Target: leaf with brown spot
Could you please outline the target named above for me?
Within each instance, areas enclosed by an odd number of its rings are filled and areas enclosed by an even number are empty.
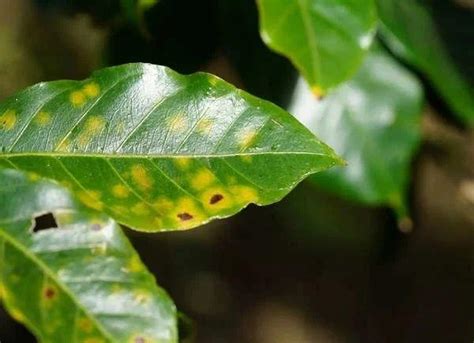
[[[41,342],[79,342],[128,343],[143,337],[144,342],[177,343],[177,316],[174,304],[165,292],[157,286],[154,278],[147,270],[116,222],[106,216],[91,212],[78,203],[67,190],[49,181],[38,179],[33,181],[24,173],[8,169],[0,170],[0,287],[3,305],[12,316],[30,329]],[[34,218],[43,213],[53,214],[59,227],[33,232]],[[137,297],[137,291],[147,296]]]
[[[228,217],[238,212],[251,203],[266,205],[279,201],[309,174],[325,170],[342,163],[338,156],[286,111],[269,102],[256,98],[209,74],[201,73],[184,76],[164,67],[147,64],[130,64],[98,70],[89,79],[82,81],[56,81],[37,84],[0,103],[0,113],[6,124],[0,127],[0,167],[11,168],[28,171],[57,181],[69,188],[86,206],[105,213],[120,223],[142,231],[159,231],[194,228],[216,218]],[[216,196],[210,204],[208,194],[216,189],[223,195],[228,193],[224,201]],[[35,120],[42,113],[48,113],[48,120],[38,126]],[[246,190],[236,195],[234,189]]]

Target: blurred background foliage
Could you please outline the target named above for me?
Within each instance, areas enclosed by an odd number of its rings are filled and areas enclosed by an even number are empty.
[[[336,87],[322,99],[316,99],[289,60],[266,47],[259,34],[259,17],[255,0],[211,0],[198,2],[189,0],[83,0],[0,0],[0,100],[38,81],[87,78],[91,71],[105,66],[131,62],[145,62],[166,65],[184,73],[207,70],[252,93],[286,108],[348,160],[348,168],[331,171],[304,182],[281,203],[265,208],[251,207],[231,219],[215,222],[197,230],[144,236],[135,232],[128,232],[147,265],[175,301],[179,309],[196,323],[195,332],[187,341],[203,342],[294,343],[331,342],[466,342],[474,337],[473,313],[474,145],[473,125],[474,111],[474,4],[470,1],[410,1],[380,0],[375,3],[379,17],[373,46],[350,80]],[[5,342],[35,342],[31,335],[0,312],[0,341]]]

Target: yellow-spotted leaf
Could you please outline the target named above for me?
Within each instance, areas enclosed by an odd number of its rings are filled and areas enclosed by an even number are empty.
[[[295,65],[310,85],[315,95],[319,96],[351,77],[361,64],[374,36],[377,20],[375,4],[373,0],[258,0],[260,16],[260,25],[261,35],[266,44],[276,51],[290,58]]]
[[[283,109],[252,96],[211,75],[200,73],[184,76],[164,67],[145,64],[131,64],[100,70],[84,81],[60,81],[37,84],[10,98],[0,104],[0,166],[28,171],[57,181],[72,190],[84,204],[96,210],[105,212],[119,222],[140,230],[153,231],[192,228],[215,218],[221,218],[234,214],[250,203],[264,205],[278,201],[308,175],[332,167],[341,161],[328,146],[316,139],[314,135]]]
[[[92,212],[76,202],[66,189],[48,180],[38,179],[35,175],[6,169],[0,171],[0,299],[11,316],[29,328],[42,343],[76,342],[95,343],[177,343],[177,316],[174,304],[165,292],[156,285],[154,278],[147,270],[115,221],[106,216]],[[57,227],[39,230],[35,226],[35,219],[49,216],[56,220]]]

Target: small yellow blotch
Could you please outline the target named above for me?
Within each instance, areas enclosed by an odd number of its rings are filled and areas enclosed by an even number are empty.
[[[144,216],[150,213],[150,209],[148,205],[144,203],[136,203],[131,209],[131,211],[135,214],[139,216]]]
[[[50,123],[51,121],[51,117],[49,113],[42,111],[40,112],[39,112],[35,118],[34,122],[39,125],[42,126],[44,126]]]
[[[162,215],[165,215],[170,213],[170,212],[174,207],[174,203],[169,199],[167,197],[161,196],[153,203],[153,207],[156,211]]]
[[[253,188],[246,186],[239,185],[235,185],[230,187],[230,191],[238,202],[247,204],[248,203],[256,203],[259,199],[257,191]]]
[[[245,129],[237,133],[236,137],[239,145],[242,149],[245,148],[251,144],[252,144],[255,138],[257,133],[254,129],[246,128]]]
[[[93,82],[86,84],[83,88],[83,93],[92,98],[98,96],[100,93],[100,87],[97,83]]]
[[[105,126],[105,120],[101,117],[96,116],[92,116],[87,119],[83,131],[79,135],[77,139],[79,146],[83,148],[88,144],[93,137],[101,132]]]
[[[116,205],[111,207],[112,210],[119,215],[124,216],[126,216],[128,214],[129,208],[120,205]]]
[[[247,163],[251,163],[252,161],[252,156],[250,155],[241,155],[240,158],[243,162]]]
[[[193,176],[190,182],[192,187],[197,190],[202,190],[210,186],[216,179],[214,174],[208,169],[200,169],[195,176]]]
[[[188,197],[183,197],[177,201],[177,205],[172,216],[177,226],[183,229],[186,229],[194,227],[202,223],[204,219],[204,216],[197,204],[192,198]]]
[[[69,138],[65,138],[56,148],[56,151],[61,152],[68,152],[72,149],[70,149],[71,145]]]
[[[319,86],[315,85],[316,86],[312,86],[311,89],[312,94],[318,99],[321,99],[323,97],[324,93],[322,89]]]
[[[144,290],[138,290],[134,292],[134,300],[138,303],[142,304],[148,302],[151,298],[151,296],[149,292]]]
[[[190,165],[191,161],[191,159],[186,157],[178,157],[173,160],[176,166],[183,170],[187,169]]]
[[[40,175],[37,175],[39,174],[32,172],[30,172],[26,175],[28,175],[28,179],[33,182],[38,180],[40,179]]]
[[[179,114],[174,117],[170,118],[168,121],[169,128],[172,133],[177,133],[182,132],[186,129],[187,125],[187,121],[183,114]]]
[[[126,266],[126,268],[129,272],[136,273],[141,272],[144,268],[144,267],[138,256],[136,254],[132,256],[130,260]]]
[[[139,164],[132,166],[131,171],[131,175],[133,180],[140,188],[144,190],[148,190],[152,187],[154,182],[152,178],[149,176],[148,172],[143,165]]]
[[[79,318],[77,321],[77,325],[80,330],[84,332],[89,333],[93,331],[94,326],[91,320],[87,318],[83,317],[84,318]]]
[[[211,119],[207,118],[200,121],[197,127],[197,130],[200,134],[207,135],[211,132],[213,126],[213,122]]]
[[[92,254],[95,255],[105,255],[107,251],[107,243],[106,245],[105,241],[94,246],[90,249]]]
[[[3,302],[6,302],[7,295],[7,291],[5,287],[1,284],[0,285],[0,300],[2,299],[6,300]]]
[[[84,105],[86,101],[86,95],[81,91],[75,91],[71,92],[69,99],[73,106],[78,107],[80,107]]]
[[[83,341],[83,343],[105,343],[105,341],[103,339],[95,337],[90,337],[92,338],[88,338]]]
[[[205,208],[211,212],[218,212],[222,210],[230,208],[234,205],[233,200],[229,193],[226,192],[223,188],[219,187],[215,187],[210,189],[209,189],[202,193],[200,198]]]
[[[97,191],[82,191],[78,192],[78,197],[81,202],[85,205],[93,209],[98,210],[102,210],[104,206],[104,205],[100,199],[101,199],[101,193]]]
[[[112,192],[115,197],[123,199],[128,197],[130,193],[130,192],[129,188],[122,184],[118,184],[112,187]]]
[[[8,131],[14,128],[15,124],[16,124],[17,120],[16,112],[13,110],[7,110],[7,111],[3,113],[0,117],[0,129],[3,130]]]

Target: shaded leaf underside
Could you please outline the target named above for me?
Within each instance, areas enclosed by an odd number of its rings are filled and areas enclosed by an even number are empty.
[[[382,204],[391,206],[401,218],[408,215],[406,198],[412,159],[420,141],[420,121],[423,95],[421,87],[416,78],[382,50],[374,48],[369,54],[365,63],[354,79],[341,86],[319,103],[314,100],[309,92],[300,87],[295,94],[291,109],[309,128],[332,144],[336,150],[349,163],[345,169],[324,172],[312,177],[321,186],[344,197],[370,204]]]
[[[154,278],[146,269],[117,224],[105,216],[93,213],[76,203],[66,190],[49,181],[38,180],[33,176],[11,170],[1,170],[0,176],[0,296],[7,310],[14,318],[27,326],[41,342],[128,343],[177,343],[176,311],[172,302],[164,291],[156,286]],[[32,232],[33,220],[38,214],[53,213],[59,227]]]
[[[8,99],[0,105],[0,166],[29,171],[58,181],[72,190],[88,206],[105,212],[120,222],[138,229],[152,231],[195,227],[213,218],[230,216],[250,203],[263,205],[278,201],[308,174],[328,168],[340,162],[332,150],[318,140],[289,114],[271,103],[255,98],[210,75],[200,73],[184,76],[162,67],[145,64],[131,64],[101,70],[85,81],[58,81],[38,84]]]

